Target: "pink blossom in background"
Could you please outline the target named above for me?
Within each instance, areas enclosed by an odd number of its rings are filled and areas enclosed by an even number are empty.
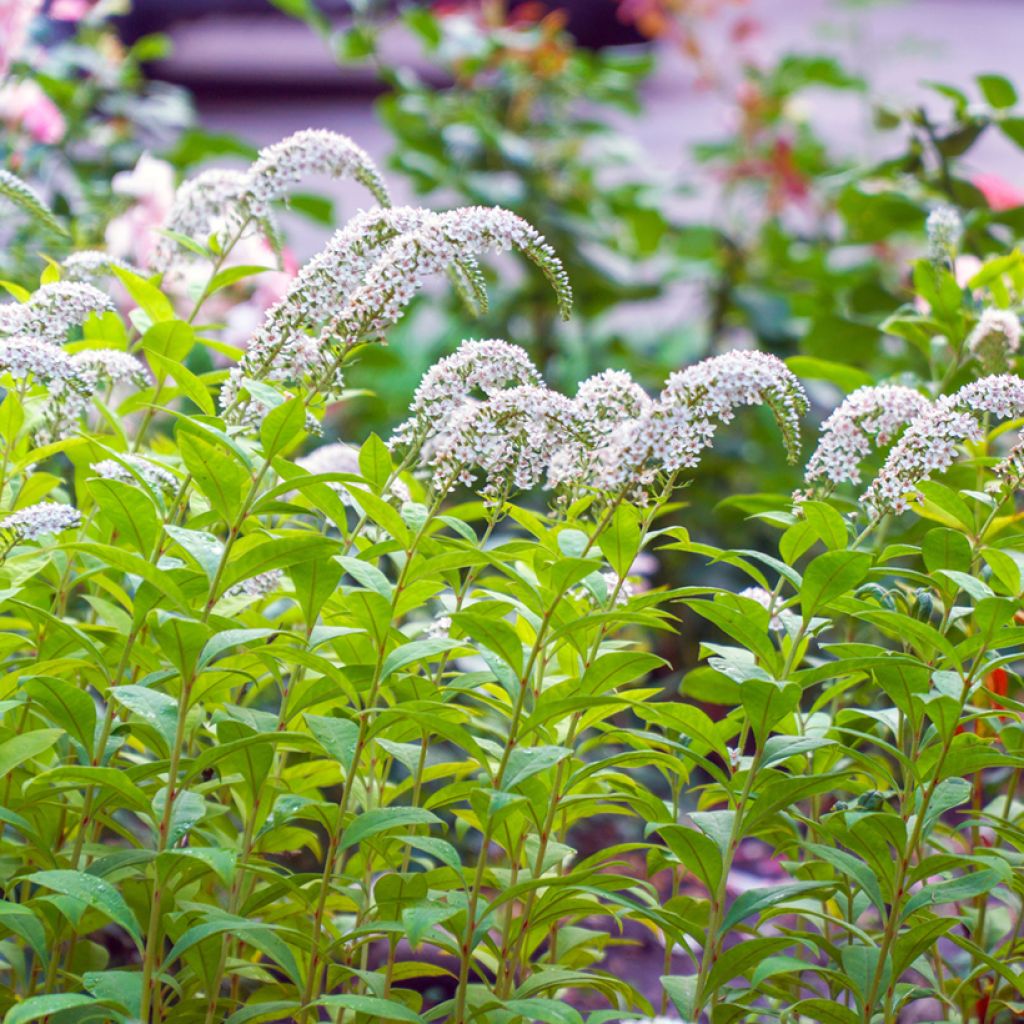
[[[990,173],[976,174],[971,180],[973,185],[983,194],[991,209],[998,212],[1016,208],[1024,205],[1024,191],[999,175]]]
[[[112,178],[112,189],[115,194],[135,200],[133,206],[109,222],[105,236],[108,250],[111,255],[143,267],[148,266],[158,240],[156,232],[164,223],[173,203],[175,188],[174,171],[169,163],[144,152],[132,171],[121,171]]]
[[[4,121],[12,129],[19,128],[38,142],[50,145],[58,143],[65,135],[66,123],[60,110],[35,81],[26,79],[18,82],[8,82],[0,87],[0,121]]]
[[[42,0],[0,0],[0,80],[6,77],[11,64],[17,59],[23,49],[31,22],[38,13],[42,5]]]
[[[251,279],[255,286],[248,301],[233,305],[225,315],[226,327],[223,338],[231,344],[243,347],[263,321],[267,310],[283,298],[299,267],[294,254],[286,248],[281,255],[282,270],[267,271]],[[253,237],[249,246],[244,246],[248,251],[232,254],[233,261],[240,264],[274,266],[275,258],[272,248],[265,239]]]
[[[48,16],[56,20],[67,21],[79,21],[87,15],[94,5],[93,0],[53,0],[47,12]]]

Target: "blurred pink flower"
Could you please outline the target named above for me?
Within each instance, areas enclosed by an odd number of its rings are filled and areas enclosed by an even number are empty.
[[[47,13],[50,18],[63,21],[78,21],[87,15],[94,5],[93,0],[53,0]]]
[[[1016,208],[1024,205],[1024,191],[997,174],[984,173],[973,176],[972,183],[983,195],[991,209],[998,212]]]
[[[52,145],[57,143],[63,138],[66,128],[66,122],[60,110],[35,81],[26,79],[18,82],[8,82],[0,87],[0,119],[13,129],[18,127],[37,142]]]
[[[0,81],[6,76],[11,64],[17,59],[21,52],[26,40],[30,24],[42,6],[42,0],[0,0]]]
[[[159,237],[156,232],[164,223],[173,203],[175,188],[174,171],[169,163],[144,152],[131,171],[120,172],[113,177],[112,189],[115,194],[133,199],[135,203],[124,213],[112,219],[107,226],[105,237],[109,253],[113,256],[130,261],[141,267],[148,266]]]

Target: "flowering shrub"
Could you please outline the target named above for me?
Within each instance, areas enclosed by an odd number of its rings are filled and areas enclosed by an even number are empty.
[[[0,989],[4,1021],[286,1021],[608,1024],[629,1019],[870,1023],[913,1018],[1001,1021],[1019,1005],[1021,719],[1016,693],[1022,560],[1015,496],[1024,468],[1005,427],[1024,418],[1024,381],[1015,375],[1024,269],[1019,252],[992,257],[961,289],[954,276],[960,223],[952,209],[932,217],[930,255],[914,267],[918,298],[884,325],[914,370],[851,393],[827,420],[794,497],[757,513],[779,535],[777,550],[723,550],[689,536],[678,499],[702,455],[742,408],[777,424],[780,448],[796,461],[807,400],[798,378],[774,355],[736,349],[675,370],[655,396],[620,371],[602,371],[567,394],[552,389],[524,350],[503,340],[468,340],[426,372],[392,438],[319,445],[322,422],[426,281],[445,272],[471,311],[487,304],[480,261],[513,249],[537,266],[567,316],[573,296],[558,256],[525,220],[494,206],[438,212],[391,207],[381,178],[358,146],[332,133],[304,132],[262,152],[248,170],[187,181],[169,205],[148,276],[99,253],[71,257],[0,309],[0,499],[2,651]],[[203,321],[208,306],[261,268],[231,261],[234,247],[275,236],[268,205],[313,169],[356,177],[381,205],[356,216],[297,275],[240,352]],[[727,567],[715,584],[649,588],[641,570],[654,551]],[[658,937],[660,985],[624,977],[610,965],[642,933]],[[701,665],[680,675],[659,655],[660,637],[702,619]],[[185,362],[198,348],[220,365],[195,373]],[[765,869],[753,883],[738,865],[754,854]],[[613,841],[595,841],[586,830],[616,821]]]

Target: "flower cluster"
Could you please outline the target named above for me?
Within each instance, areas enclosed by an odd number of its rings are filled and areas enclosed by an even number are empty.
[[[470,399],[451,414],[426,441],[423,450],[436,475],[441,491],[459,481],[471,485],[480,473],[485,478],[480,492],[489,501],[497,501],[514,490],[528,490],[544,480],[554,454],[564,438],[570,436],[575,426],[574,409],[570,400],[543,386],[525,385],[498,391],[481,403]]]
[[[926,229],[930,257],[936,261],[952,258],[959,244],[963,231],[963,223],[957,211],[950,206],[942,206],[931,211],[926,220]]]
[[[375,337],[398,318],[429,275],[445,270],[462,272],[468,280],[474,280],[475,257],[489,250],[519,250],[539,267],[553,286],[564,314],[568,315],[572,295],[562,265],[537,231],[516,215],[499,208],[471,207],[443,213],[401,208],[362,214],[334,237],[323,253],[301,272],[282,300],[269,311],[265,322],[252,341],[242,362],[231,374],[221,397],[226,408],[236,406],[244,378],[300,383],[329,397],[341,388],[341,364],[346,353],[359,341]]]
[[[94,464],[91,469],[100,478],[133,484],[137,484],[141,480],[154,491],[173,491],[178,487],[178,481],[174,474],[162,466],[146,458],[130,454],[123,454],[117,459],[105,459]]]
[[[0,339],[0,370],[18,381],[31,377],[45,385],[54,381],[71,379],[74,375],[74,369],[69,357],[63,349],[51,342],[32,337],[15,336]]]
[[[106,388],[124,384],[145,387],[150,381],[144,365],[127,352],[110,349],[85,349],[67,358],[72,373],[66,378],[55,380],[49,388],[49,401],[46,406],[44,423],[35,436],[40,443],[48,443],[68,436],[76,423],[89,407],[93,396]]]
[[[609,435],[606,443],[593,454],[590,485],[609,492],[626,488],[639,500],[661,472],[669,475],[698,464],[702,453],[712,442],[718,425],[730,422],[739,406],[765,404],[770,408],[780,428],[791,461],[799,450],[799,421],[808,404],[800,382],[777,357],[758,352],[739,350],[708,359],[671,375],[659,398],[642,415],[621,422]]]
[[[318,174],[339,178],[352,178],[367,188],[383,207],[390,205],[390,197],[386,185],[368,154],[348,137],[326,130],[306,129],[261,150],[248,172],[246,199],[258,217],[264,215],[271,201],[284,197],[292,187],[308,176]]]
[[[956,458],[957,447],[964,442],[979,442],[983,436],[981,417],[986,414],[1002,418],[1024,417],[1024,380],[1013,375],[1004,374],[985,377],[966,385],[953,395],[940,397],[931,408],[912,422],[890,453],[880,472],[862,497],[862,502],[873,515],[904,511],[920,484],[934,473],[947,469]]]
[[[930,405],[930,401],[912,388],[895,385],[864,386],[851,393],[823,423],[819,443],[806,466],[805,479],[809,485],[825,483],[828,489],[844,482],[859,483],[861,461],[870,454],[873,446],[884,447],[890,444],[904,427],[926,412]],[[798,500],[812,496],[813,490],[805,494],[797,493]]]
[[[51,502],[42,502],[25,507],[4,517],[0,522],[0,529],[12,531],[18,539],[27,540],[76,528],[81,524],[81,515],[77,509],[72,506]]]
[[[111,299],[92,285],[73,282],[60,282],[41,286],[25,303],[11,303],[0,306],[0,334],[29,336],[51,341],[58,344],[66,340],[69,329],[82,324],[90,315],[115,310]]]
[[[708,360],[672,375],[660,397],[654,401],[623,371],[607,371],[582,383],[574,400],[548,390],[525,354],[514,346],[493,340],[468,342],[428,371],[416,392],[412,416],[396,430],[391,447],[420,451],[436,472],[435,483],[474,482],[479,472],[484,476],[483,494],[493,500],[513,489],[526,489],[543,480],[567,496],[589,487],[607,492],[627,490],[639,500],[661,472],[668,475],[697,464],[700,452],[710,444],[718,424],[731,421],[736,406],[765,403],[773,410],[792,454],[796,447],[800,415],[807,406],[801,385],[777,358],[754,352],[734,352]]]
[[[966,343],[968,350],[988,373],[1004,372],[1008,368],[1009,359],[1020,350],[1021,324],[1019,318],[1012,312],[995,308],[987,308],[983,312],[977,324],[968,336]]]
[[[365,151],[345,136],[325,130],[304,130],[260,151],[255,162],[246,170],[209,170],[186,182],[178,189],[164,224],[165,230],[205,243],[213,236],[222,247],[232,236],[244,233],[250,226],[274,236],[271,203],[285,196],[290,188],[310,174],[327,174],[337,177],[351,177],[365,185],[382,205],[387,206],[390,202],[386,187],[377,169]],[[175,261],[178,251],[172,238],[166,238],[158,246],[153,260],[155,268],[165,270]]]
[[[67,281],[81,283],[91,283],[113,276],[115,267],[139,275],[139,270],[127,262],[101,250],[82,250],[67,257],[60,266]]]

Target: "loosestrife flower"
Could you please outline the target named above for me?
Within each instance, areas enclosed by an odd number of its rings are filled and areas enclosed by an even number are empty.
[[[1005,374],[985,377],[966,385],[953,395],[940,397],[930,409],[913,421],[893,448],[881,470],[860,500],[872,515],[879,516],[887,512],[903,512],[908,506],[908,497],[915,495],[920,484],[933,474],[947,469],[955,460],[957,447],[964,442],[978,442],[983,438],[982,415],[987,414],[1001,418],[1018,418],[1024,416],[1024,380],[1013,375]],[[1009,470],[1005,462],[997,471]]]
[[[671,375],[659,398],[641,416],[622,422],[610,435],[607,443],[595,452],[590,484],[606,492],[629,488],[640,501],[659,473],[671,473],[698,465],[702,451],[712,443],[718,424],[730,423],[738,406],[764,404],[770,408],[778,423],[791,461],[797,456],[799,444],[799,420],[808,403],[801,384],[777,357],[758,352],[741,350],[710,358]]]
[[[82,324],[90,315],[115,310],[112,300],[92,285],[72,282],[60,282],[41,286],[25,303],[10,303],[0,306],[0,334],[13,334],[33,336],[58,343],[65,341],[69,328]]]
[[[926,220],[926,229],[930,257],[936,261],[952,257],[958,247],[963,231],[963,224],[959,214],[953,207],[941,206],[931,211]]]
[[[442,491],[458,481],[470,486],[483,475],[481,493],[488,502],[497,501],[512,490],[523,491],[534,487],[544,478],[554,453],[574,425],[574,411],[570,400],[542,386],[526,385],[498,391],[483,401],[469,400],[440,423],[435,434],[427,438],[423,450]]]
[[[27,540],[76,528],[81,524],[81,516],[78,510],[71,506],[52,502],[43,502],[28,506],[8,515],[0,521],[0,529],[13,531],[18,539]]]
[[[474,265],[475,258],[487,250],[517,249],[538,265],[553,286],[564,315],[568,315],[572,295],[563,267],[541,235],[521,218],[501,208],[470,207],[445,213],[402,209],[361,216],[356,230],[344,229],[308,271],[301,272],[283,300],[269,312],[264,328],[258,332],[240,365],[231,373],[222,393],[222,403],[229,409],[236,404],[244,378],[301,383],[329,397],[341,388],[341,356],[360,340],[377,338],[386,327],[395,322],[430,274]],[[318,331],[314,336],[306,333],[310,326]],[[251,408],[242,417],[253,418]]]
[[[70,358],[62,348],[50,342],[33,337],[14,336],[0,339],[0,370],[17,380],[22,380],[30,376],[44,384],[60,380],[71,380],[75,375],[75,369]]]
[[[871,453],[873,446],[884,447],[890,444],[903,428],[925,412],[930,406],[929,400],[911,388],[902,385],[864,386],[852,392],[823,423],[819,443],[806,466],[805,479],[808,484],[826,484],[828,489],[844,482],[858,483],[860,479],[860,462]],[[797,493],[797,500],[813,496],[813,489],[805,494]]]
[[[366,152],[345,136],[329,130],[303,130],[260,151],[255,162],[247,170],[209,170],[184,183],[178,190],[164,224],[165,229],[206,243],[210,236],[215,236],[222,245],[251,226],[273,237],[276,233],[272,219],[271,202],[285,196],[291,187],[310,174],[328,174],[336,178],[351,177],[363,184],[383,206],[391,205],[388,191],[375,165]],[[154,261],[156,268],[166,270],[177,257],[179,251],[171,238],[159,242]]]
[[[1007,310],[989,308],[984,310],[977,324],[968,336],[966,343],[968,350],[982,365],[988,373],[1003,372],[1008,368],[1009,359],[1020,350],[1021,324],[1017,315]]]
[[[361,476],[357,449],[340,442],[321,446],[308,454],[296,459],[296,465],[314,475],[333,473],[351,474],[357,476]],[[408,501],[410,496],[407,486],[400,480],[395,479],[391,484],[386,497],[392,497],[400,503]],[[327,484],[339,495],[343,503],[353,508],[360,508],[344,483],[338,482],[331,482]]]
[[[352,178],[367,188],[383,207],[390,205],[390,197],[386,185],[369,155],[349,138],[328,130],[306,129],[263,149],[247,173],[248,182],[246,200],[260,216],[271,201],[285,196],[292,187],[311,174],[324,174],[336,178]]]
[[[140,275],[140,270],[126,261],[101,250],[83,250],[70,255],[60,265],[66,280],[81,283],[92,283],[112,276],[116,267]]]
[[[625,371],[607,370],[586,380],[579,385],[573,404],[575,417],[575,435],[567,438],[554,454],[549,467],[547,483],[549,487],[570,489],[586,480],[591,470],[594,453],[610,443],[612,436],[626,424],[640,420],[649,414],[654,404],[650,397]]]
[[[116,459],[106,459],[93,464],[92,471],[101,478],[132,484],[137,484],[140,478],[155,491],[174,491],[178,486],[178,480],[169,470],[148,459],[133,454],[125,454]]]

